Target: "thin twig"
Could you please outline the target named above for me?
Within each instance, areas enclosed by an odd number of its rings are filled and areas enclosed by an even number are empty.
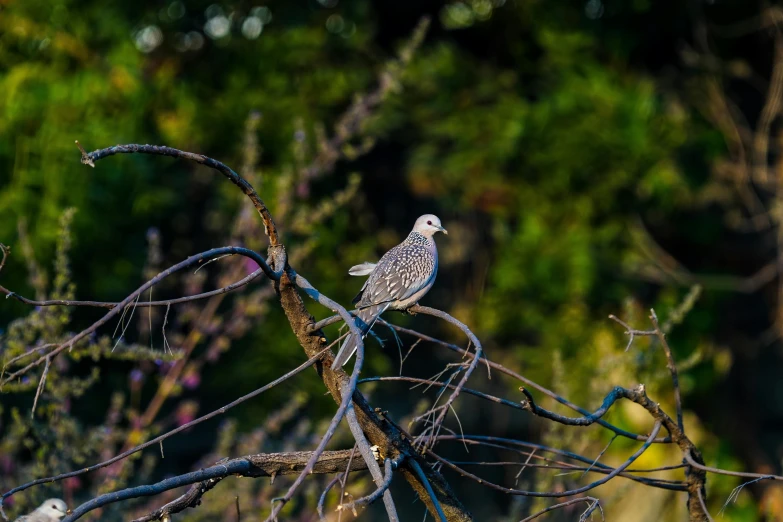
[[[34,414],[37,404],[39,398],[44,388],[48,373],[50,368],[51,358],[47,357],[44,369],[41,376],[37,389],[34,400],[30,415],[31,419],[34,418]]]
[[[185,303],[203,299],[230,292],[246,285],[263,273],[263,269],[259,268],[239,281],[218,289],[198,294],[168,300],[140,302],[136,305],[139,307],[154,307]],[[76,306],[95,307],[111,309],[117,307],[119,303],[115,302],[90,301],[68,300],[49,300],[37,301],[26,298],[1,286],[0,287],[0,293],[6,294],[6,298],[13,298],[27,305],[44,307],[53,306]]]
[[[362,456],[367,464],[374,481],[379,489],[383,486],[385,479],[376,461],[371,448],[364,434],[357,418],[356,413],[352,404],[350,404],[345,415],[346,420],[353,435],[357,446]],[[387,486],[382,492],[387,515],[390,522],[399,522],[399,518],[397,514],[396,507]]]
[[[656,421],[651,434],[642,446],[623,463],[604,477],[585,486],[571,490],[566,491],[548,492],[541,492],[521,490],[513,488],[509,488],[495,484],[479,477],[455,465],[428,449],[425,450],[427,454],[457,472],[489,488],[509,494],[516,495],[536,497],[563,497],[575,495],[586,492],[607,482],[622,472],[627,468],[643,453],[648,449],[657,435],[661,427],[661,421]]]
[[[674,390],[674,394],[678,427],[684,431],[683,423],[682,402],[677,369],[673,358],[672,351],[660,326],[655,311],[651,309],[651,320],[655,328],[656,335],[665,353],[667,361],[667,367],[670,373]]]
[[[531,521],[548,512],[581,502],[586,502],[600,505],[600,501],[596,498],[587,496],[588,497],[582,497],[576,498],[550,506],[531,515],[521,520],[520,522],[527,522]],[[603,517],[603,511],[602,513],[602,519]]]
[[[691,455],[685,453],[684,458],[690,466],[708,472],[723,475],[762,480],[783,481],[783,476],[768,474],[761,474],[745,472],[739,472],[721,469],[712,467],[696,462]]]
[[[344,510],[349,510],[354,511],[356,507],[363,505],[368,505],[374,502],[388,491],[393,478],[393,472],[397,464],[387,457],[384,462],[385,473],[382,483],[370,494],[355,500],[347,504],[340,504],[337,509]]]
[[[468,338],[475,347],[474,356],[472,361],[469,365],[459,383],[447,400],[442,411],[438,416],[434,423],[435,430],[440,426],[449,410],[449,406],[456,400],[481,358],[482,352],[482,346],[479,340],[468,327],[447,313],[433,308],[416,305],[410,308],[410,311],[416,313],[422,313],[440,318],[458,327]],[[489,366],[487,363],[487,369],[489,373]],[[432,438],[429,444],[431,446]]]
[[[341,477],[342,476],[338,475],[331,480],[327,485],[321,495],[318,502],[317,507],[317,511],[320,520],[324,522],[327,520],[324,511],[324,506],[327,494],[337,483],[341,481]]]
[[[700,488],[697,492],[698,499],[701,505],[703,512],[706,514],[708,522],[713,522],[711,515],[710,515],[703,497],[703,494]]]

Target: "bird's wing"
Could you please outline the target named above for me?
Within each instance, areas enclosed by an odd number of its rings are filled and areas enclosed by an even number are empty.
[[[378,263],[365,284],[356,301],[357,309],[393,301],[403,300],[413,295],[427,284],[434,275],[436,260],[432,250],[422,245],[401,244],[387,252]]]

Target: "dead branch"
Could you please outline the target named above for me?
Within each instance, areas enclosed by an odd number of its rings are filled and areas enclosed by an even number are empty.
[[[139,308],[166,306],[185,303],[203,299],[227,293],[243,287],[255,279],[264,272],[261,267],[242,279],[224,287],[195,295],[160,301],[139,301],[135,306]],[[113,302],[89,301],[67,300],[51,300],[37,301],[26,298],[1,286],[0,287],[0,293],[6,294],[6,298],[13,298],[27,305],[44,307],[53,306],[76,306],[95,307],[111,309],[115,308],[121,303]]]
[[[69,515],[62,522],[73,522],[89,512],[106,505],[128,499],[155,495],[185,485],[211,481],[217,481],[231,475],[247,477],[268,477],[299,473],[306,468],[315,452],[295,452],[291,453],[260,454],[231,459],[208,468],[170,478],[154,484],[130,488],[102,495],[79,506]],[[317,458],[317,464],[310,468],[311,473],[324,474],[345,471],[348,465],[350,450],[323,452]],[[183,495],[173,507],[170,503],[162,508],[158,518],[196,506],[204,492]],[[350,471],[366,469],[366,464],[360,457],[352,461]],[[155,520],[155,512],[138,520]]]

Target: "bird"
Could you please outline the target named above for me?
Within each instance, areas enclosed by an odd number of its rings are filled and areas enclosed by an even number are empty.
[[[44,501],[39,507],[29,514],[17,518],[15,522],[57,522],[70,513],[65,502],[60,499],[54,498]]]
[[[370,275],[358,294],[352,301],[356,306],[356,322],[364,338],[382,313],[388,310],[405,310],[418,302],[433,286],[438,268],[438,258],[437,249],[433,236],[439,232],[448,233],[437,216],[430,214],[424,214],[417,219],[411,232],[403,242],[389,250],[376,264],[366,262],[352,267],[349,271],[350,275],[359,276]],[[358,347],[358,343],[353,334],[349,334],[339,349],[331,368],[338,369],[349,361]]]

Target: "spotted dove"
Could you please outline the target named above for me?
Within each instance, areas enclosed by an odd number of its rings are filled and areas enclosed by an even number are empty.
[[[384,254],[377,264],[365,263],[352,267],[348,273],[352,275],[370,275],[359,293],[353,301],[357,308],[356,323],[363,335],[367,334],[381,314],[387,310],[405,310],[418,302],[431,289],[436,276],[438,265],[437,249],[433,236],[438,232],[448,233],[442,226],[439,218],[431,213],[418,218],[412,230],[405,240]],[[348,362],[358,348],[357,341],[351,333],[343,343],[331,367],[335,370]]]

